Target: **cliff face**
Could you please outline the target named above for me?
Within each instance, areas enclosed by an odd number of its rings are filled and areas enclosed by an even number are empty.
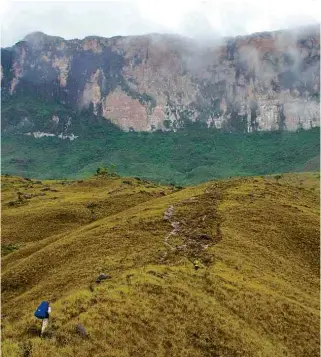
[[[318,27],[311,27],[297,31],[280,31],[222,40],[218,43],[202,45],[192,40],[172,35],[151,35],[132,37],[116,37],[112,38],[88,37],[82,40],[68,40],[39,33],[33,33],[11,48],[2,49],[1,79],[2,95],[5,100],[30,93],[49,99],[76,110],[87,108],[95,114],[109,119],[125,130],[149,131],[157,129],[174,129],[189,121],[195,121],[231,131],[284,130],[308,129],[320,125],[320,35]],[[53,122],[57,112],[42,120]],[[29,121],[33,118],[22,118]]]

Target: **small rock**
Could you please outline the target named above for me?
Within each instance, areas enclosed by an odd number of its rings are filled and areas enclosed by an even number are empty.
[[[82,337],[85,338],[89,337],[88,336],[88,334],[85,328],[82,324],[77,324],[75,327],[76,333]]]
[[[100,274],[98,277],[99,280],[105,280],[110,278],[111,277],[106,274]]]
[[[213,239],[210,235],[206,234],[200,234],[195,238],[203,240],[213,240]]]
[[[178,246],[176,247],[177,251],[182,251],[186,250],[187,246],[185,243],[184,245]]]
[[[97,277],[96,282],[97,283],[99,283],[104,280],[109,279],[110,279],[110,276],[105,274],[101,274]]]
[[[49,191],[51,189],[48,187],[44,187],[46,188],[41,189],[41,191]]]
[[[174,207],[171,205],[164,213],[164,220],[169,220],[172,216],[174,212]]]
[[[30,199],[33,197],[29,194],[25,194],[22,196],[26,199]]]

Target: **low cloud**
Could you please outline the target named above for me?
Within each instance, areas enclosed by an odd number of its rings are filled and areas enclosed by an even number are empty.
[[[149,33],[173,33],[191,37],[200,40],[214,40],[222,36],[233,36],[249,34],[254,32],[267,31],[318,23],[321,21],[317,0],[306,0],[302,2],[292,2],[290,7],[287,2],[272,0],[265,2],[259,2],[255,0],[203,0],[197,0],[173,1],[165,0],[158,2],[147,0],[140,0],[97,2],[87,1],[78,2],[74,1],[60,2],[41,1],[19,2],[6,0],[2,0],[1,24],[2,28],[1,35],[2,47],[9,46],[22,39],[30,32],[41,31],[47,34],[59,36],[69,39],[74,38],[82,38],[92,35],[108,37],[123,35],[139,35]]]

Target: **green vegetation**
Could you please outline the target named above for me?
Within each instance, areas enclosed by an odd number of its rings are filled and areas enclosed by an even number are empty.
[[[234,123],[231,127],[232,133],[204,127],[204,122],[191,122],[186,119],[191,115],[187,110],[180,112],[185,127],[174,132],[123,132],[108,120],[92,115],[89,109],[84,109],[80,112],[73,111],[66,105],[38,98],[29,94],[4,100],[2,107],[2,173],[47,179],[54,178],[84,178],[95,174],[98,167],[114,165],[113,172],[125,176],[135,176],[167,184],[185,185],[194,184],[210,180],[235,176],[261,175],[286,172],[311,171],[319,169],[320,137],[319,127],[307,131],[299,130],[295,132],[258,132],[250,134],[244,133],[244,118],[234,118]],[[80,137],[72,141],[55,137],[45,137],[36,139],[22,133],[40,131],[68,135],[72,133]],[[149,102],[151,106],[156,105],[151,98],[142,94],[143,102]],[[59,116],[59,122],[53,122],[51,117],[55,114]],[[219,102],[214,100],[214,107],[218,107]],[[169,127],[171,122],[166,122],[165,126]]]
[[[248,134],[219,132],[213,129],[203,129],[193,124],[186,129],[175,132],[156,132],[150,133],[122,132],[107,121],[87,118],[79,122],[73,121],[71,131],[80,137],[73,141],[45,137],[38,139],[20,134],[14,135],[2,134],[2,172],[12,174],[44,179],[55,178],[84,178],[94,174],[98,167],[113,163],[118,174],[126,176],[137,176],[163,183],[174,183],[180,185],[196,184],[208,180],[236,176],[257,175],[319,169],[320,134],[318,128],[307,131],[289,132],[269,132]]]
[[[2,244],[1,249],[1,255],[6,255],[18,249],[18,247],[16,245],[12,244]]]
[[[98,169],[97,167],[96,174],[98,176],[104,176],[108,175],[108,169],[105,167],[99,167]]]
[[[49,180],[42,181],[10,176],[2,177],[2,245],[18,247],[2,258],[2,357],[79,356],[123,357],[136,356],[211,357],[215,356],[236,357],[252,357],[319,356],[320,281],[319,231],[319,173],[287,174],[214,181],[179,190],[171,186],[162,186],[137,178],[123,178],[107,173],[84,180]],[[40,321],[33,317],[34,308],[44,299],[51,300],[52,312],[48,328],[43,338],[39,337]],[[21,192],[25,205],[12,206],[8,203],[17,198],[17,192]],[[111,278],[98,284],[95,279],[102,273],[109,274]],[[195,257],[201,262],[201,268],[195,271],[192,262]],[[176,226],[176,234],[169,235]],[[79,324],[86,333],[80,333]]]
[[[64,117],[75,114],[68,109],[63,107],[60,103],[54,103],[43,98],[39,100],[30,95],[21,95],[9,100],[4,100],[2,103],[1,113],[2,117],[2,128],[6,127],[6,132],[9,133],[17,131],[22,128],[22,118],[28,118],[28,120],[23,121],[24,128],[28,131],[46,131],[55,129],[52,124],[51,119],[53,115],[59,115],[60,117]],[[63,121],[59,123],[57,129],[61,132],[65,123]]]

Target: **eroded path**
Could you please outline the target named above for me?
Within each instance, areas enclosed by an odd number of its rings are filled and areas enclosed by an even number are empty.
[[[190,198],[169,206],[164,213],[164,219],[170,223],[172,230],[164,237],[163,242],[166,249],[161,259],[162,263],[168,257],[169,253],[180,253],[190,260],[201,257],[208,248],[218,243],[222,238],[220,229],[221,219],[217,211],[217,207],[221,199],[221,193],[215,185],[209,187],[199,196]],[[174,236],[178,236],[182,241],[182,245],[173,245],[169,239]]]

